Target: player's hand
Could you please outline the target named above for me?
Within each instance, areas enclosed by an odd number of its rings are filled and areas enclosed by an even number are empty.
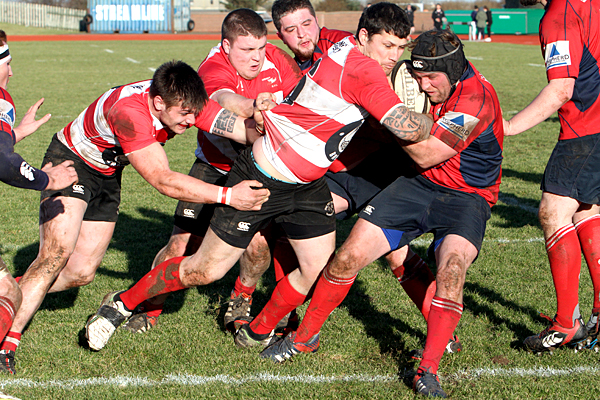
[[[42,169],[49,177],[49,182],[45,190],[59,190],[69,186],[77,182],[78,180],[78,176],[71,160],[68,160],[54,167],[51,162],[45,165]]]
[[[256,122],[259,131],[264,131],[264,120],[261,112],[270,110],[276,106],[276,98],[274,94],[268,92],[264,92],[258,94],[256,99],[254,103],[254,119]]]
[[[254,180],[247,180],[239,183],[232,188],[232,194],[230,202],[230,206],[242,211],[255,211],[260,210],[262,205],[268,200],[270,193],[268,189],[262,187],[262,183]]]
[[[21,121],[18,127],[14,129],[15,134],[17,142],[30,135],[36,131],[39,127],[45,123],[51,118],[51,114],[47,114],[39,120],[35,120],[36,113],[44,102],[44,97],[36,102],[33,106],[31,106]]]

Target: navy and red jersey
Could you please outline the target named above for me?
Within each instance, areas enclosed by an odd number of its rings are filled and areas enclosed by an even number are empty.
[[[540,23],[540,42],[545,61],[548,80],[564,78],[575,78],[575,83],[572,98],[558,110],[561,127],[559,140],[571,139],[593,134],[600,133],[600,0],[550,0],[546,7],[546,11]]]
[[[455,90],[448,100],[431,108],[434,120],[431,134],[459,153],[436,166],[422,172],[423,176],[435,183],[448,188],[481,195],[491,207],[497,202],[501,177],[501,168],[504,132],[501,108],[494,88],[469,62],[467,69],[459,81]]]
[[[325,54],[326,54],[330,47],[344,38],[352,35],[351,33],[344,31],[328,29],[324,27],[320,29],[319,39],[315,47],[312,58],[303,62],[298,60],[296,56],[295,60],[303,74],[309,71],[313,64]]]

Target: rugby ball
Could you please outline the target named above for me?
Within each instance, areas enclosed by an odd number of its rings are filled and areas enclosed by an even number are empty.
[[[408,108],[409,110],[420,113],[427,113],[430,107],[430,103],[427,95],[423,92],[421,90],[416,80],[412,76],[407,67],[407,60],[402,60],[397,63],[390,76],[393,88],[398,96]]]

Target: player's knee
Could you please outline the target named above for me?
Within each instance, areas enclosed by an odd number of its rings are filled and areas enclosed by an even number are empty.
[[[73,288],[80,287],[88,285],[94,281],[95,275],[95,271],[93,272],[85,272],[71,273],[65,276],[66,280],[66,288]]]
[[[22,300],[22,293],[20,288],[18,284],[10,274],[0,279],[0,297],[4,297],[10,300],[13,304],[16,310],[18,310],[21,304]]]
[[[240,260],[241,266],[249,272],[259,273],[262,274],[270,264],[271,255],[270,250],[266,241],[262,241],[255,243],[253,241],[244,253],[242,259]]]
[[[342,247],[335,256],[328,266],[328,269],[331,274],[336,277],[350,277],[356,275],[362,267],[356,260],[359,259],[359,255],[357,254],[357,250],[351,247],[347,248]]]
[[[466,262],[459,254],[452,254],[447,260],[445,264],[438,269],[436,279],[438,287],[450,291],[460,290],[463,286],[467,267]]]

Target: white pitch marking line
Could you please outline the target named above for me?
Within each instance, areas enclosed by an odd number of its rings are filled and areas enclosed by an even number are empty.
[[[118,376],[110,378],[99,378],[56,380],[39,381],[28,379],[15,379],[0,382],[0,388],[4,389],[9,387],[30,388],[58,388],[70,390],[83,387],[98,386],[143,387],[151,387],[165,385],[199,386],[214,383],[221,383],[231,385],[241,385],[251,383],[292,382],[308,384],[318,384],[340,382],[394,382],[398,380],[398,375],[375,375],[357,374],[342,376],[308,375],[304,374],[296,375],[284,375],[265,373],[243,376],[231,376],[224,374],[209,376],[182,374],[170,374],[159,380],[136,376]],[[576,374],[600,374],[600,367],[586,366],[559,369],[550,367],[528,368],[479,368],[459,371],[442,377],[457,380],[473,380],[484,376],[491,377],[514,377],[518,378],[539,377],[558,377]],[[413,373],[409,372],[407,376]]]
[[[134,63],[139,64],[140,62],[134,59],[127,57],[126,56],[126,60],[131,62]]]
[[[109,49],[105,49],[103,50],[109,53],[114,53],[114,51]]]
[[[472,56],[468,57],[468,59],[473,60],[483,60],[483,58],[481,57],[475,57]]]
[[[530,66],[537,67],[544,67],[546,66],[542,64],[529,63],[526,65]]]
[[[148,68],[151,72],[155,72],[157,70],[154,68],[150,67]]]

